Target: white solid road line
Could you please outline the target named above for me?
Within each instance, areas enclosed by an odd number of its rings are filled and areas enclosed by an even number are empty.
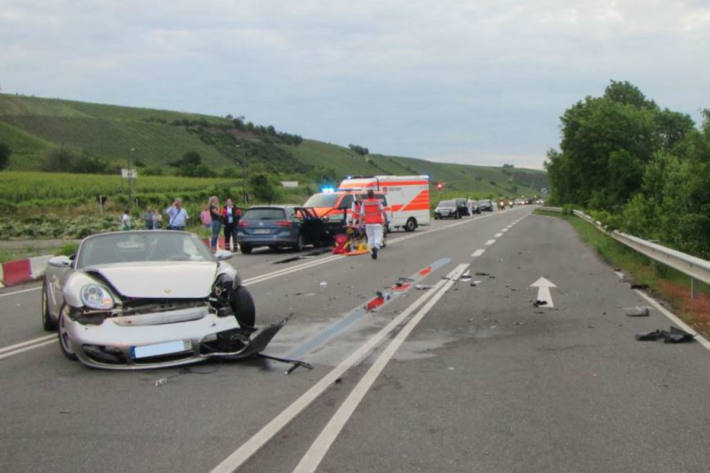
[[[407,319],[413,312],[441,289],[448,281],[442,279],[433,286],[378,332],[304,393],[248,440],[212,470],[211,473],[232,473],[245,462],[277,434],[283,428],[305,409],[349,369],[358,363],[387,336]]]
[[[347,422],[390,360],[415,327],[442,297],[469,265],[460,263],[449,275],[450,279],[410,320],[383,351],[361,379],[339,408],[302,458],[293,471],[295,473],[310,473],[314,472]]]
[[[470,256],[475,257],[473,258],[480,257],[485,251],[485,249],[478,249]]]
[[[485,245],[488,246],[489,246],[493,245],[496,241],[495,239],[491,239],[491,240],[486,241]]]
[[[41,289],[41,285],[39,286],[38,286],[26,289],[10,292],[0,294],[0,298],[13,295],[32,291]]]
[[[43,342],[17,349],[13,351],[0,354],[0,360],[17,354],[37,348],[47,345],[52,344],[57,342],[56,336],[52,336],[53,340],[48,340]]]
[[[56,334],[51,334],[26,341],[22,342],[12,345],[6,347],[0,348],[0,353],[6,352],[8,351],[28,345],[48,340],[51,338],[56,338]]]

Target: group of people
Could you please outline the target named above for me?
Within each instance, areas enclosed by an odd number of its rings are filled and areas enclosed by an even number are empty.
[[[212,250],[216,250],[220,232],[223,226],[224,232],[225,248],[232,248],[237,251],[237,233],[239,220],[243,211],[233,203],[232,199],[228,198],[224,206],[220,206],[218,196],[211,196],[208,201],[208,205],[204,207],[200,215],[201,224],[211,232],[210,246]],[[171,206],[166,209],[165,213],[168,219],[166,229],[171,230],[185,230],[187,221],[189,217],[188,212],[182,206],[182,199],[176,198]],[[161,213],[154,211],[153,207],[149,206],[143,216],[144,223],[146,229],[161,229],[163,218]],[[130,210],[126,209],[121,218],[121,228],[129,231],[132,227],[131,223]]]
[[[231,198],[226,199],[225,205],[221,207],[217,196],[211,196],[208,201],[208,205],[204,208],[200,214],[200,220],[202,225],[206,228],[211,230],[211,235],[210,246],[213,251],[217,249],[220,231],[223,226],[224,232],[224,239],[225,249],[232,248],[235,252],[237,249],[237,234],[239,221],[242,215],[242,210],[234,204]]]

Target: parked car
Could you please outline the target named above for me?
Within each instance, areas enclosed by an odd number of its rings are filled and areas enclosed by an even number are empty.
[[[45,273],[42,288],[42,325],[47,330],[57,329],[61,351],[68,358],[96,368],[123,369],[143,369],[182,365],[201,361],[214,356],[240,356],[257,340],[248,338],[254,331],[255,308],[251,295],[242,284],[237,270],[223,260],[232,256],[231,252],[220,250],[214,256],[196,235],[180,231],[153,230],[114,232],[89,236],[81,242],[73,257],[58,256],[51,259]]]
[[[458,211],[457,204],[455,200],[443,200],[445,201],[440,201],[435,209],[434,214],[434,219],[449,218],[460,218],[460,215]]]
[[[492,212],[494,209],[494,205],[492,201],[488,199],[486,200],[480,200],[478,203],[479,208],[481,211],[485,211]]]
[[[272,249],[277,249],[283,247],[290,247],[300,252],[306,244],[318,246],[327,242],[329,237],[325,224],[316,214],[313,208],[290,205],[270,205],[268,206],[256,206],[247,210],[239,221],[237,240],[241,251],[246,254],[250,254],[254,247],[267,246]]]

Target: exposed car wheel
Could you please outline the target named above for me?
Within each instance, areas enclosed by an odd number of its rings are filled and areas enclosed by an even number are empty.
[[[70,346],[68,333],[65,325],[66,323],[66,317],[67,316],[63,315],[64,309],[59,312],[58,319],[58,326],[57,330],[58,334],[60,348],[65,357],[73,361],[77,360],[77,357]]]
[[[56,330],[56,321],[52,320],[51,315],[49,312],[49,306],[48,295],[45,282],[42,287],[41,314],[42,325],[45,331],[52,331]]]
[[[241,328],[253,328],[255,323],[255,307],[252,296],[244,286],[241,286],[232,291],[230,303],[233,311]]]
[[[303,235],[299,233],[296,244],[294,246],[295,251],[299,251],[299,252],[303,250],[304,242]]]
[[[405,225],[405,231],[410,232],[414,231],[416,229],[417,225],[416,219],[412,217],[410,217],[407,221]]]
[[[244,254],[249,254],[252,252],[252,248],[250,245],[242,243],[239,244],[240,251]]]

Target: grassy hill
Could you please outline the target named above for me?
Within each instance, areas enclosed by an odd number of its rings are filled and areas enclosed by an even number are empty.
[[[220,175],[231,169],[232,175],[262,169],[285,179],[293,179],[314,186],[326,179],[337,182],[347,175],[406,174],[428,174],[432,181],[443,181],[447,189],[482,195],[534,195],[547,185],[546,173],[541,171],[441,163],[403,157],[374,154],[360,155],[347,148],[307,139],[297,144],[291,139],[294,135],[281,134],[270,128],[261,127],[239,120],[189,113],[0,94],[0,140],[12,148],[8,169],[15,171],[40,171],[51,150],[66,149],[76,154],[101,159],[117,167],[126,166],[129,158],[149,168],[160,168],[165,175],[177,172],[169,163],[178,160],[188,151],[196,151],[208,167]]]

